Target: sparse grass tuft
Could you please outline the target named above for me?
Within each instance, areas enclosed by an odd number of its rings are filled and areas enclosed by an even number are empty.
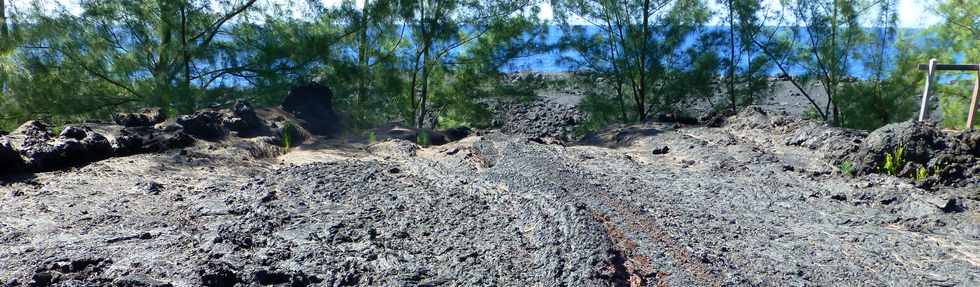
[[[293,133],[294,126],[292,122],[287,121],[285,125],[282,130],[282,142],[283,154],[287,153],[292,146],[293,146],[293,142],[294,138]]]
[[[842,174],[852,175],[853,171],[853,163],[850,161],[843,161],[838,166],[838,168]]]
[[[929,175],[928,170],[925,166],[920,166],[917,170],[916,174],[915,175],[915,180],[918,181],[924,181]]]

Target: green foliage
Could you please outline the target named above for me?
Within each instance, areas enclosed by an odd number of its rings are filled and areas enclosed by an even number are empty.
[[[897,43],[898,53],[893,62],[884,58],[882,50],[886,45],[889,31],[879,33],[880,41],[877,37],[869,52],[872,57],[864,64],[872,70],[873,74],[869,80],[850,83],[842,88],[839,98],[841,114],[840,125],[849,128],[872,130],[887,124],[906,120],[914,117],[918,111],[919,92],[921,88],[919,84],[924,78],[925,74],[918,70],[918,64],[929,61],[916,52],[909,35],[900,35]],[[894,70],[890,72],[885,70],[894,63]]]
[[[282,148],[284,154],[288,152],[294,145],[293,141],[295,136],[294,134],[296,129],[294,125],[291,121],[287,121],[285,125],[282,129]]]
[[[582,135],[606,127],[611,123],[623,120],[623,115],[626,111],[620,106],[615,97],[611,97],[601,91],[589,90],[577,108],[589,116],[579,125],[576,134]]]
[[[921,166],[917,169],[914,180],[918,181],[922,181],[926,179],[929,175],[927,167]]]
[[[228,53],[228,24],[251,9],[257,1],[230,1],[222,5],[213,6],[205,1],[137,1],[108,0],[79,2],[81,13],[74,13],[61,9],[53,12],[37,5],[22,7],[14,17],[19,20],[14,33],[19,42],[17,48],[5,56],[5,61],[19,73],[4,73],[2,112],[13,114],[10,122],[42,117],[103,117],[116,110],[144,106],[157,106],[169,111],[188,112],[207,100],[205,91],[227,74],[220,71],[233,64]]]
[[[910,51],[919,63],[927,63],[928,59],[935,58],[941,63],[971,63],[980,59],[980,48],[977,44],[977,40],[980,36],[980,22],[976,21],[980,15],[980,1],[947,0],[930,2],[929,10],[942,21],[920,32],[919,36],[923,40],[905,44],[911,46]],[[976,75],[972,72],[940,72],[938,79],[934,96],[939,98],[939,105],[943,115],[942,124],[949,128],[961,129],[965,126],[966,108],[969,104],[967,97],[972,93],[973,81]],[[896,71],[896,75],[908,78],[914,78],[914,90],[921,93],[924,82],[924,72],[912,69],[904,71]]]
[[[799,75],[792,75],[791,80],[801,94],[809,100],[815,113],[818,117],[835,125],[859,128],[874,128],[898,119],[904,120],[908,113],[906,106],[911,95],[907,91],[914,84],[903,79],[894,79],[889,72],[896,64],[900,70],[908,71],[910,59],[898,59],[897,63],[887,57],[886,49],[895,42],[897,17],[895,1],[786,0],[781,2],[790,14],[791,21],[788,26],[769,28],[771,37],[756,43],[781,71],[788,74],[791,67],[802,67],[805,72]],[[871,75],[866,81],[852,82],[849,67],[861,63]],[[822,100],[803,87],[818,83],[825,91],[826,97]],[[872,23],[873,29],[867,29],[865,23]]]
[[[933,168],[932,175],[939,176],[940,176],[945,169],[946,166],[942,161],[935,163],[932,168]]]
[[[670,1],[634,0],[628,1],[569,0],[553,2],[556,19],[564,33],[558,48],[563,51],[575,51],[581,57],[562,57],[564,62],[608,79],[614,93],[592,95],[592,107],[585,107],[605,112],[594,117],[596,121],[606,120],[608,115],[605,111],[609,102],[614,102],[620,111],[621,121],[645,120],[652,111],[675,111],[683,100],[697,94],[706,94],[712,87],[711,81],[719,65],[719,57],[709,48],[718,45],[717,38],[704,32],[704,37],[698,37],[694,46],[684,49],[688,35],[701,35],[705,24],[711,17],[710,10],[704,1],[674,0]],[[595,24],[596,32],[574,23],[582,20]]]
[[[897,176],[900,171],[901,171],[905,164],[904,159],[904,146],[899,146],[893,153],[885,152],[885,160],[881,169],[885,174],[893,176]]]
[[[850,175],[853,173],[853,163],[849,161],[843,161],[838,165],[838,169],[841,173],[845,174]]]
[[[915,66],[934,56],[942,62],[980,58],[978,39],[980,6],[976,1],[945,0],[932,7],[944,21],[914,37],[928,37],[921,44],[896,29],[896,1],[783,0],[779,6],[756,0],[719,0],[713,4],[698,0],[551,0],[562,37],[557,46],[543,45],[551,23],[537,18],[542,0],[501,0],[342,1],[338,6],[324,6],[315,1],[104,0],[79,2],[79,11],[46,8],[20,1],[1,1],[0,10],[0,129],[10,130],[27,119],[43,118],[55,123],[106,117],[114,112],[148,106],[160,107],[172,115],[245,97],[259,106],[277,105],[295,82],[320,81],[334,90],[334,104],[350,126],[358,130],[399,119],[418,127],[488,126],[491,118],[484,104],[493,99],[519,100],[533,98],[537,87],[508,82],[502,72],[513,59],[545,52],[574,51],[578,56],[561,58],[567,64],[605,80],[587,93],[580,108],[590,114],[583,130],[593,130],[611,123],[644,120],[655,112],[683,113],[691,100],[706,101],[715,109],[736,109],[753,103],[766,93],[768,72],[773,65],[782,70],[802,68],[807,72],[791,77],[798,86],[819,83],[828,90],[827,100],[814,99],[812,115],[844,127],[868,129],[912,117],[924,76]],[[964,116],[971,75],[944,78],[937,90],[947,126],[961,126]],[[860,63],[873,74],[865,81],[851,82],[848,67]],[[892,44],[900,51],[897,58],[886,58]],[[715,20],[728,29],[710,29],[705,26]],[[725,91],[728,97],[718,100],[717,91]]]
[[[419,131],[416,137],[416,142],[419,146],[426,147],[430,145],[430,136],[427,130],[419,130]]]
[[[372,145],[376,143],[377,143],[377,139],[376,132],[372,131],[370,131],[367,136],[368,138],[368,144]]]
[[[761,2],[756,0],[728,0],[721,1],[724,5],[725,19],[729,28],[727,41],[729,53],[725,57],[723,66],[726,71],[726,91],[728,98],[727,105],[734,113],[741,107],[753,104],[764,95],[768,87],[768,77],[767,72],[772,64],[754,43],[765,31],[765,19],[761,11],[766,8]]]
[[[947,128],[954,129],[961,129],[965,126],[970,102],[969,93],[965,94],[957,94],[958,91],[964,91],[971,90],[974,84],[972,79],[968,80],[963,80],[952,83],[941,89],[939,95],[940,108],[942,113],[942,125]],[[974,123],[974,127],[980,127],[980,123]]]
[[[455,124],[482,125],[490,117],[478,102],[489,97],[520,97],[529,94],[499,83],[500,68],[511,59],[524,55],[538,44],[534,34],[544,29],[530,0],[487,1],[465,0],[388,1],[343,1],[340,6],[326,7],[309,1],[270,1],[240,0],[224,1],[162,0],[140,1],[80,1],[80,13],[22,5],[13,18],[3,18],[0,41],[0,121],[5,130],[31,118],[104,118],[114,112],[146,106],[159,106],[170,114],[185,113],[200,107],[246,98],[261,106],[277,105],[295,82],[319,81],[333,89],[335,106],[350,118],[344,120],[357,130],[400,118],[421,124],[421,118],[443,118]],[[303,11],[303,17],[283,16],[292,11]],[[8,29],[7,23],[16,20],[18,29]],[[0,7],[0,15],[12,15]]]

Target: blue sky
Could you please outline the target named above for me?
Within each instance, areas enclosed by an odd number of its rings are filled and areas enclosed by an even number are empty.
[[[928,26],[937,23],[940,19],[927,11],[929,11],[927,3],[935,0],[898,0],[898,6],[899,26],[906,28],[919,28]],[[69,10],[77,9],[78,0],[36,0],[43,3],[47,6],[62,5],[69,8]],[[550,19],[552,15],[551,7],[545,3],[539,16],[544,19]],[[35,0],[8,0],[14,3],[14,6],[24,6]],[[342,0],[320,0],[329,5],[335,5],[342,2]],[[779,0],[762,0],[767,2],[771,5],[779,5]],[[272,2],[282,2],[287,0],[261,0]],[[358,4],[363,3],[363,0],[354,0]]]
[[[905,28],[922,28],[939,22],[939,17],[935,16],[928,12],[927,3],[932,0],[898,0],[898,6],[899,26]],[[542,8],[542,12],[539,16],[544,19],[548,19],[552,18],[552,9],[546,2]],[[769,5],[779,6],[779,0],[763,0]],[[342,0],[320,0],[324,2],[335,5],[342,2]],[[356,0],[355,3],[360,6],[363,0]]]

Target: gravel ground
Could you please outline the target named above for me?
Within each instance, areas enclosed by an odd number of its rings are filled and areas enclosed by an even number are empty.
[[[441,146],[420,148],[409,142],[393,140],[366,146],[336,143],[305,146],[274,159],[252,159],[230,144],[200,142],[185,150],[113,158],[70,170],[0,178],[0,286],[473,286],[883,286],[980,286],[980,190],[975,186],[920,189],[909,180],[880,175],[844,176],[825,159],[835,150],[824,145],[786,145],[807,122],[788,123],[775,128],[754,123],[759,119],[743,116],[720,128],[688,127],[655,123],[611,128],[595,135],[588,145],[569,145],[492,132]],[[833,137],[861,136],[830,132]]]

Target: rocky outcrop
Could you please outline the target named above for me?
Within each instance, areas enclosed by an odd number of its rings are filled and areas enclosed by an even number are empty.
[[[174,121],[165,121],[158,109],[145,109],[139,113],[119,114],[112,117],[116,125],[94,123],[90,124],[65,126],[57,136],[53,134],[49,125],[41,121],[28,121],[9,135],[0,135],[0,172],[30,172],[49,171],[79,165],[112,157],[163,151],[191,146],[198,139],[213,141],[225,139],[229,135],[245,138],[269,138],[263,141],[279,144],[286,128],[285,119],[280,123],[270,123],[258,116],[254,108],[245,101],[239,101],[230,109],[210,109],[179,117]],[[291,134],[297,137],[303,135],[293,126]]]
[[[234,103],[234,105],[229,116],[225,117],[223,121],[225,127],[229,130],[234,132],[241,137],[247,137],[257,135],[266,126],[263,120],[259,118],[254,109],[248,102],[240,100]]]
[[[860,149],[854,156],[858,173],[872,173],[883,164],[888,153],[895,153],[901,148],[904,162],[924,164],[941,152],[947,149],[945,135],[932,124],[925,122],[906,121],[887,125],[876,130],[868,135]]]
[[[303,127],[314,135],[329,136],[334,135],[341,131],[342,126],[339,118],[333,108],[332,101],[333,94],[329,88],[316,83],[309,83],[292,88],[282,104],[282,109],[295,117],[299,125]]]
[[[206,110],[204,111],[200,111],[190,115],[186,115],[178,117],[176,123],[183,127],[184,132],[201,139],[210,140],[218,140],[224,137],[228,133],[224,126],[224,115],[217,111]]]
[[[100,160],[112,156],[113,150],[109,140],[103,135],[83,126],[66,126],[58,136],[53,136],[48,125],[40,121],[29,121],[21,126],[13,133],[0,139],[0,158],[5,162],[12,162],[5,170],[27,169],[35,171],[46,171]]]
[[[516,103],[503,105],[497,108],[499,113],[503,115],[495,124],[500,126],[502,132],[510,134],[519,134],[537,138],[544,137],[549,137],[567,141],[573,140],[576,136],[575,132],[578,125],[584,122],[586,116],[574,106],[566,105],[540,100],[526,103]]]
[[[141,127],[152,126],[163,122],[166,120],[166,116],[160,108],[146,108],[137,113],[120,113],[112,116],[112,118],[115,123],[125,127]]]
[[[947,133],[940,130],[933,123],[912,121],[888,124],[870,133],[858,150],[848,158],[854,163],[855,174],[883,173],[901,177],[915,178],[920,187],[929,188],[937,184],[954,185],[977,184],[980,174],[978,144],[980,140],[980,132],[974,131]]]

